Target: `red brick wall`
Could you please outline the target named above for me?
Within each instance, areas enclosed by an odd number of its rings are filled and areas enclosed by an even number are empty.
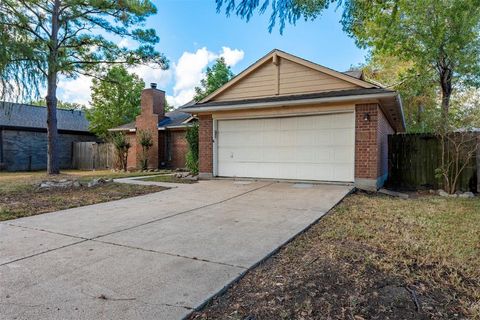
[[[204,173],[213,174],[213,121],[211,115],[199,115],[199,172]]]
[[[388,134],[393,134],[394,131],[380,108],[378,104],[364,104],[360,105],[356,105],[356,127],[355,160],[355,178],[366,179],[376,179],[383,176],[388,173]],[[369,113],[369,121],[365,121],[365,114]]]
[[[394,134],[395,132],[389,123],[386,117],[380,109],[378,113],[377,132],[377,142],[378,146],[377,169],[378,169],[377,176],[379,177],[388,174],[388,134]]]
[[[186,138],[185,139],[186,131],[184,130],[174,130],[170,131],[171,155],[171,159],[169,162],[169,166],[173,168],[185,168],[186,159],[186,155],[188,150],[188,144]]]
[[[141,155],[142,149],[138,144],[138,135],[141,130],[149,131],[152,136],[153,144],[149,150],[148,161],[148,167],[154,169],[159,168],[159,156],[161,151],[162,145],[159,145],[159,139],[158,124],[159,120],[163,118],[164,114],[164,110],[165,92],[152,88],[142,90],[141,99],[141,114],[136,119],[135,123],[136,129],[136,133],[129,133],[131,147],[129,151],[128,164],[129,170],[138,169],[139,167],[139,160]]]
[[[166,131],[162,130],[160,131],[158,131],[158,156],[159,166],[161,167],[165,165],[166,165],[168,158],[167,160],[166,143]]]
[[[379,109],[377,104],[363,104],[361,105],[356,105],[355,110],[355,128],[356,132],[355,137],[355,178],[373,179],[377,179],[377,157],[378,153],[377,138],[377,122]],[[365,113],[369,113],[369,121],[364,121]]]
[[[134,170],[137,168],[136,149],[136,137],[135,132],[130,132],[126,134],[131,146],[128,153],[127,162],[127,169],[130,170]]]

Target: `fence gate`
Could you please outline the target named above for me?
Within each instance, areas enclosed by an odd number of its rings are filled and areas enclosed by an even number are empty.
[[[73,149],[72,159],[73,167],[80,170],[96,170],[109,169],[113,168],[114,164],[115,156],[115,152],[113,144],[109,143],[85,142],[74,142]]]

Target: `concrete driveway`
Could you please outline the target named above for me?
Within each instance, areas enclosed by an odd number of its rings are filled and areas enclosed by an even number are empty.
[[[0,314],[2,319],[181,319],[269,254],[322,216],[352,189],[348,186],[217,180],[184,185],[154,194],[19,219],[0,223]]]

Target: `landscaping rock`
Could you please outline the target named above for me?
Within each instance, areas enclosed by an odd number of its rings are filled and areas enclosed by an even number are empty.
[[[39,186],[40,189],[46,189],[65,188],[80,187],[81,185],[78,181],[74,180],[60,179],[62,180],[54,181],[56,180],[50,181],[43,181]]]
[[[472,198],[476,196],[471,192],[465,192],[461,194],[460,193],[459,197],[464,198]]]
[[[189,172],[177,172],[179,173],[175,173],[174,176],[176,178],[181,178],[179,179],[185,178],[191,175]]]
[[[449,195],[447,192],[441,189],[439,190],[438,191],[438,195],[442,196],[443,197],[448,197]]]
[[[113,179],[109,179],[100,178],[96,179],[91,180],[93,181],[88,182],[87,186],[90,188],[90,187],[94,187],[99,185],[103,185],[104,184],[113,182]]]
[[[188,180],[194,181],[198,181],[199,177],[198,176],[194,176],[188,175],[190,176],[183,177],[183,179]]]

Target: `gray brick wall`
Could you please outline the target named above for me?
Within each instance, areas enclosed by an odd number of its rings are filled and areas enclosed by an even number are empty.
[[[46,169],[47,163],[47,136],[46,132],[23,131],[3,130],[1,135],[2,137],[1,146],[3,149],[3,162],[5,165],[5,170],[9,171],[42,170]],[[73,142],[91,141],[97,141],[96,137],[91,135],[71,134],[60,133],[59,136],[59,147],[60,165],[61,169],[68,169],[72,167],[71,156],[72,158],[72,146]]]

